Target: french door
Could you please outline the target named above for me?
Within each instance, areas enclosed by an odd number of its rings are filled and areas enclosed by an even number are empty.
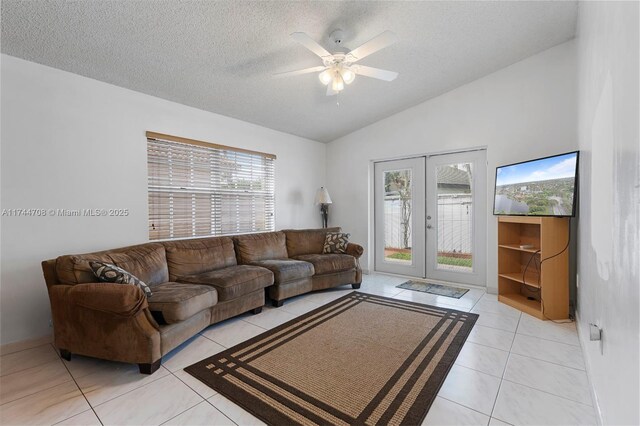
[[[486,151],[472,151],[374,163],[375,179],[374,190],[375,204],[375,270],[434,280],[485,286],[486,282]]]
[[[425,272],[425,219],[425,157],[407,159],[374,163],[375,243],[375,269],[378,271],[418,277],[423,277]]]
[[[427,195],[426,238],[427,244],[426,275],[429,279],[484,286],[486,285],[486,233],[487,213],[486,150],[472,151],[432,156],[427,159]]]

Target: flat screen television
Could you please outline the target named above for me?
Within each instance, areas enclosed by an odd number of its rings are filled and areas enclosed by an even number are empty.
[[[552,216],[557,217],[575,216],[576,203],[577,177],[579,151],[567,153],[523,162],[502,166],[496,168],[496,178],[494,204],[494,215]]]

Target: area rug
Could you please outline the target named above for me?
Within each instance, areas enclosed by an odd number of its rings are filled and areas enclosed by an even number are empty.
[[[357,292],[353,292],[238,345],[185,368],[192,375],[268,424],[275,425],[328,425],[358,425],[391,424],[416,425],[422,422],[473,326],[478,316],[474,314]]]
[[[439,295],[458,299],[460,298],[469,291],[468,289],[435,284],[410,280],[395,287],[416,291],[417,291]]]

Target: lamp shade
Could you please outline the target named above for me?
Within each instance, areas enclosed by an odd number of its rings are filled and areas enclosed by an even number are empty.
[[[332,201],[328,192],[326,188],[322,187],[321,188],[317,190],[315,198],[315,204],[332,204]]]

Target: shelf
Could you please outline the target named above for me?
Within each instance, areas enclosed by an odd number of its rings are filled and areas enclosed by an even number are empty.
[[[566,319],[569,314],[569,250],[563,250],[569,237],[569,218],[521,216],[499,216],[498,221],[498,300],[515,308],[541,319]],[[554,253],[560,253],[542,267],[540,260]],[[519,245],[531,245],[533,248],[521,249]],[[545,302],[543,316],[541,302],[542,298]],[[527,296],[533,296],[536,300],[529,300]],[[546,254],[540,252],[541,247]],[[523,279],[523,272],[527,273]]]
[[[529,273],[525,275],[525,279],[523,282],[523,275],[520,271],[516,273],[508,273],[498,274],[499,277],[505,278],[531,287],[540,288],[538,284],[538,278],[539,278],[537,274],[531,274]]]
[[[543,217],[529,216],[498,216],[498,222],[508,223],[529,224],[536,224],[541,225]]]
[[[538,248],[520,248],[520,244],[500,244],[499,247],[513,250],[531,253],[535,253],[540,251],[540,249]]]
[[[531,300],[521,294],[513,293],[509,293],[505,294],[502,294],[497,297],[499,301],[522,311],[538,318],[544,320],[544,316],[542,315],[541,302],[538,300]]]

